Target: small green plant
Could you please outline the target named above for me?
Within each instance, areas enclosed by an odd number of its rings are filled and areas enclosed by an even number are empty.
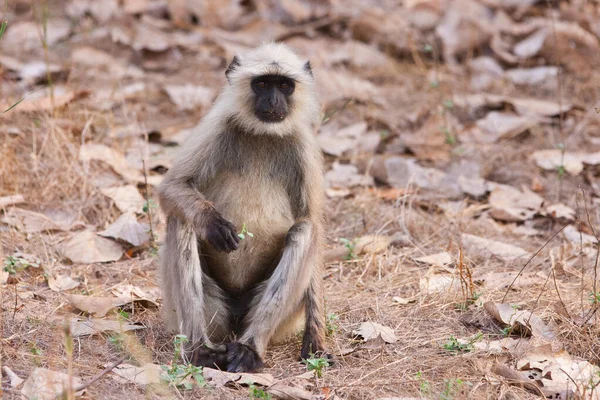
[[[266,392],[261,388],[256,387],[253,383],[249,386],[249,390],[250,398],[253,399],[259,399],[270,400],[272,399],[272,395]]]
[[[337,332],[339,327],[338,326],[339,317],[337,314],[333,313],[328,313],[326,316],[326,324],[327,332],[328,336],[332,336],[335,332]]]
[[[246,236],[246,235],[252,238],[253,236],[254,238],[254,234],[250,232],[247,228],[246,223],[244,223],[241,231],[238,235],[238,237],[242,240],[244,240]]]
[[[117,313],[120,319],[121,318],[125,320],[128,320],[130,318],[130,314],[126,311],[121,309],[117,309]]]
[[[188,379],[190,377],[194,379],[198,386],[205,386],[206,382],[203,376],[202,367],[197,367],[191,364],[184,365],[180,364],[172,364],[171,366],[165,365],[160,365],[164,372],[164,374],[160,377],[170,385],[179,388],[192,389],[194,386],[193,382]]]
[[[170,385],[179,388],[192,389],[194,385],[192,381],[188,378],[193,378],[196,382],[198,386],[205,386],[206,384],[203,374],[202,367],[197,367],[191,364],[180,364],[179,361],[183,361],[182,358],[183,346],[188,342],[188,338],[185,335],[179,334],[173,338],[174,350],[174,358],[170,365],[161,365],[161,369],[165,372],[160,377]]]
[[[327,359],[322,357],[315,357],[315,355],[311,353],[309,358],[302,361],[307,367],[307,371],[313,371],[316,378],[321,378],[325,369],[330,365]]]
[[[458,378],[454,379],[450,379],[444,380],[444,391],[440,393],[439,400],[453,400],[460,392],[462,388],[465,384],[461,379]],[[470,384],[467,381],[466,384]]]
[[[600,303],[600,292],[589,292],[589,300],[592,305],[599,305]]]
[[[424,379],[423,375],[421,371],[417,372],[416,377],[419,382],[419,389],[421,396],[422,397],[426,397],[430,395],[432,391],[431,388],[431,384],[428,380]]]
[[[11,255],[7,257],[4,261],[4,271],[10,274],[10,275],[14,275],[28,267],[33,267],[37,268],[38,264],[34,263],[30,263],[30,262],[23,258]]]
[[[445,137],[445,142],[450,145],[452,146],[456,144],[456,139],[455,137],[449,129],[445,127],[440,127],[440,130],[444,133]]]
[[[350,240],[346,238],[340,238],[339,241],[348,249],[348,253],[345,257],[345,260],[352,260],[357,258],[357,256],[355,253],[356,241],[354,240]]]
[[[117,349],[117,350],[122,351],[125,349],[125,342],[122,334],[113,334],[107,338],[108,343],[109,343]]]
[[[503,336],[506,337],[510,336],[512,332],[513,328],[512,326],[507,326],[501,330]]]
[[[147,199],[149,200],[145,201],[142,209],[143,213],[145,213],[147,214],[148,212],[157,208],[157,204],[155,203],[153,199]]]
[[[452,353],[456,354],[460,352],[469,352],[474,350],[473,344],[478,341],[482,339],[483,335],[480,331],[472,338],[465,342],[463,341],[459,341],[455,336],[451,335],[447,342],[443,344],[443,348],[448,351]]]
[[[0,40],[4,34],[7,27],[8,21],[4,20],[6,21],[2,21],[0,25]]]
[[[387,139],[390,135],[390,131],[388,130],[383,130],[379,132],[380,139],[381,138],[383,140]]]
[[[454,106],[454,104],[452,100],[451,99],[447,99],[443,101],[443,106],[447,109],[452,109]]]

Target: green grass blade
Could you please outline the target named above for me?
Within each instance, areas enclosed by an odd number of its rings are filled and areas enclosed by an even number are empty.
[[[6,21],[2,21],[2,23],[0,25],[0,39],[1,39],[6,29],[8,22]]]
[[[0,115],[2,115],[6,113],[15,107],[28,97],[35,92],[41,88],[39,87],[38,87],[26,95],[11,106],[7,109],[3,111]]]

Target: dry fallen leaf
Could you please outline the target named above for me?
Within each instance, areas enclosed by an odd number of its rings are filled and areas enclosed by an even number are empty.
[[[581,244],[585,246],[598,243],[598,239],[595,236],[578,231],[573,225],[569,225],[563,229],[563,234],[566,239],[570,242],[577,245]]]
[[[558,171],[559,167],[561,167],[570,174],[575,176],[582,172],[585,164],[592,165],[600,165],[600,152],[593,153],[567,152],[563,153],[560,149],[553,149],[551,150],[542,150],[533,152],[529,157],[541,168],[551,171]]]
[[[495,256],[506,261],[513,261],[517,259],[526,259],[530,254],[529,252],[519,247],[509,244],[484,238],[464,233],[461,237],[464,248],[470,257],[476,256],[485,257]]]
[[[120,153],[116,150],[104,145],[96,143],[86,143],[80,147],[79,157],[81,161],[88,163],[93,160],[101,161],[107,164],[119,175],[132,182],[143,183],[145,182],[145,178],[141,172],[131,168],[124,155]],[[163,180],[161,176],[148,175],[147,178],[148,184],[156,186]]]
[[[32,233],[48,231],[68,230],[68,227],[62,226],[53,221],[47,216],[41,213],[23,209],[13,208],[4,214],[0,221],[9,225],[16,227],[26,233]]]
[[[415,159],[400,157],[375,157],[371,171],[374,177],[379,181],[387,183],[396,188],[406,188],[410,184],[423,189],[427,189],[445,193],[446,196],[451,197],[459,196],[462,193],[457,182],[452,180],[447,174],[440,170],[433,168],[427,168],[419,166]]]
[[[415,261],[431,265],[444,266],[450,264],[454,262],[452,255],[447,252],[440,252],[432,255],[415,258]]]
[[[496,184],[489,197],[489,202],[492,207],[490,214],[496,220],[512,222],[523,221],[531,218],[541,210],[544,199],[527,188],[523,188],[522,191],[507,185],[500,185]]]
[[[205,368],[203,371],[204,378],[208,381],[208,383],[215,387],[222,387],[230,383],[234,383],[238,384],[247,385],[257,384],[263,386],[271,386],[276,381],[271,374],[263,373],[233,373],[209,368]]]
[[[19,194],[13,194],[15,195],[4,196],[0,196],[0,209],[3,209],[10,206],[20,204],[25,202],[25,200],[23,196]]]
[[[545,209],[546,213],[550,216],[555,219],[563,219],[571,221],[574,221],[576,217],[576,212],[572,208],[565,205],[561,203],[557,203],[547,206]]]
[[[359,238],[356,242],[354,248],[354,252],[358,254],[380,253],[386,250],[392,243],[394,239],[393,237],[385,235],[366,235]]]
[[[111,372],[115,375],[113,378],[120,382],[130,382],[142,386],[153,384],[157,384],[161,382],[162,369],[160,365],[149,363],[140,366],[136,366],[131,364],[123,363],[114,368]],[[109,363],[104,366],[110,365]]]
[[[118,209],[125,213],[141,213],[145,204],[145,200],[139,192],[136,186],[130,185],[125,186],[102,188],[100,190],[104,195],[111,198],[115,203]]]
[[[121,285],[114,286],[111,293],[117,297],[124,298],[128,298],[136,300],[144,300],[148,301],[157,305],[157,301],[161,298],[161,293],[159,287],[147,287],[141,288],[133,285],[127,284],[119,284]]]
[[[362,121],[345,127],[340,129],[333,125],[326,125],[322,127],[318,136],[317,135],[317,140],[323,151],[328,154],[336,156],[340,156],[345,153],[357,147],[360,139],[367,131],[368,126],[366,122]]]
[[[394,333],[393,329],[374,322],[366,321],[368,322],[363,322],[357,330],[353,331],[353,335],[362,337],[365,342],[376,339],[379,335],[387,343],[396,343],[398,339]]]
[[[117,220],[103,231],[98,233],[100,236],[109,237],[122,240],[131,244],[134,246],[139,246],[147,242],[150,238],[149,229],[148,225],[139,223],[134,213],[130,212],[126,212],[120,216]],[[138,211],[141,211],[141,207]]]
[[[132,299],[128,298],[102,297],[96,297],[72,294],[66,294],[65,297],[70,301],[72,305],[80,310],[93,314],[97,317],[103,317],[113,308],[132,302]]]
[[[48,285],[52,291],[59,292],[73,289],[79,286],[80,282],[73,279],[68,275],[52,275],[48,277]]]
[[[357,167],[351,164],[341,164],[338,162],[334,162],[332,169],[327,172],[325,176],[328,187],[337,189],[344,188],[350,188],[356,186],[370,186],[374,184],[373,177],[364,174],[360,174]]]
[[[132,324],[114,320],[86,319],[71,318],[70,323],[71,334],[75,337],[85,336],[108,331],[120,333],[133,330],[144,329],[146,328],[140,324]]]
[[[73,234],[70,240],[62,245],[62,254],[74,263],[89,264],[101,262],[107,262],[116,261],[120,259],[124,253],[121,245],[109,239],[104,238],[91,231],[81,231]]]
[[[199,108],[205,109],[211,105],[215,94],[214,90],[210,88],[202,86],[187,84],[183,85],[168,85],[164,88],[170,99],[177,107],[179,109],[184,111]]]
[[[70,380],[69,375],[43,368],[35,368],[25,382],[20,392],[29,399],[46,400],[54,400],[61,395],[64,391],[68,389]],[[81,385],[81,380],[77,377],[72,377],[71,381],[74,388]],[[83,391],[76,393],[77,397],[84,393]]]
[[[492,143],[498,140],[514,137],[534,126],[539,122],[534,117],[516,115],[512,113],[492,111],[486,115],[486,117],[477,121],[476,125],[483,133],[484,141],[488,143]]]
[[[486,302],[484,305],[485,310],[498,321],[513,328],[516,333],[529,334],[536,338],[549,342],[553,341],[557,337],[552,328],[542,321],[540,317],[530,311],[520,310],[507,303],[500,303]]]
[[[10,382],[10,386],[13,388],[17,388],[25,381],[21,378],[13,371],[7,366],[6,365],[2,367],[2,373],[9,378]]]

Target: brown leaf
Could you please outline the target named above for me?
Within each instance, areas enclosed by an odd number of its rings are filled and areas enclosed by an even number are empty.
[[[338,162],[334,162],[332,169],[327,172],[325,176],[328,188],[350,188],[356,186],[370,186],[374,184],[374,179],[370,176],[358,173],[358,169],[356,166],[349,164],[341,164]]]
[[[59,292],[73,289],[79,286],[80,282],[73,279],[67,275],[53,275],[48,278],[48,285],[52,291]]]
[[[363,121],[345,127],[340,129],[333,125],[324,125],[316,139],[324,152],[331,155],[339,156],[355,148],[358,144],[359,140],[367,131],[367,123]]]
[[[29,399],[46,400],[54,400],[62,394],[68,387],[70,378],[71,380],[73,387],[81,386],[82,381],[77,377],[70,377],[64,373],[58,372],[43,368],[35,368],[25,382],[20,392]],[[84,393],[83,391],[76,393],[77,397]]]
[[[131,212],[128,212],[123,214],[112,224],[105,230],[98,233],[100,236],[109,237],[122,240],[131,244],[134,246],[139,246],[145,243],[150,239],[149,228],[148,224],[142,224],[138,222],[135,214]]]
[[[7,366],[6,365],[2,367],[2,373],[9,378],[10,382],[10,386],[13,388],[17,388],[25,381],[21,378],[15,373]]]
[[[144,386],[154,384],[159,384],[161,380],[162,369],[160,365],[149,363],[137,366],[131,364],[123,363],[113,369],[111,372],[118,377],[116,380],[134,383],[143,387]],[[105,364],[106,367],[111,364]]]
[[[390,236],[384,235],[366,235],[359,238],[356,242],[354,248],[355,253],[359,254],[378,253],[385,251],[392,243],[394,238]]]
[[[112,199],[119,210],[125,213],[141,213],[143,209],[145,202],[144,198],[141,195],[136,187],[132,185],[126,185],[126,186],[103,188],[99,189],[104,195]]]
[[[431,265],[444,266],[453,263],[454,261],[453,257],[447,252],[442,252],[427,256],[423,256],[415,259],[415,261]]]
[[[484,305],[485,310],[497,320],[502,323],[511,327],[517,332],[524,334],[528,333],[537,338],[548,342],[553,341],[556,337],[555,332],[536,315],[531,312],[514,308],[511,304],[505,303],[500,304],[487,301]]]
[[[101,161],[107,164],[118,174],[131,182],[144,183],[144,175],[139,171],[131,168],[124,155],[109,147],[98,143],[87,143],[81,146],[79,154],[79,159],[84,162],[89,162],[93,160]],[[148,175],[147,178],[148,184],[156,186],[162,181],[162,177],[158,176]]]
[[[513,222],[518,221],[523,221],[531,218],[536,214],[541,211],[541,207],[544,201],[543,198],[526,188],[521,191],[510,186],[506,185],[496,185],[492,191],[489,198],[489,202],[493,209],[491,210],[490,215],[497,220]]]
[[[463,245],[468,254],[471,256],[489,257],[494,256],[506,261],[513,261],[517,259],[526,259],[530,254],[530,253],[519,247],[509,244],[484,238],[464,233],[461,237]]]
[[[1,196],[0,199],[0,209],[3,209],[10,206],[23,203],[25,202],[25,200],[23,196],[19,194],[15,194],[13,195],[5,196]]]
[[[111,240],[99,236],[95,233],[90,231],[81,231],[73,234],[70,240],[65,243],[62,247],[62,255],[75,263],[90,264],[95,263],[117,261],[122,257],[123,251],[122,246]]]
[[[168,95],[170,100],[177,106],[177,108],[184,111],[199,108],[206,109],[212,104],[215,94],[214,90],[210,88],[202,86],[187,84],[183,85],[166,85],[164,88]]]
[[[157,301],[161,296],[159,288],[155,287],[147,287],[141,288],[128,284],[121,284],[116,286],[112,289],[111,293],[117,297],[124,298],[128,298],[136,300],[145,300],[158,305]]]
[[[357,330],[353,331],[353,335],[362,337],[365,342],[368,342],[369,340],[376,339],[379,335],[387,343],[396,343],[398,339],[394,333],[393,329],[374,322],[367,321],[369,322],[363,322]]]
[[[123,332],[141,329],[146,329],[142,324],[131,324],[120,321],[112,320],[90,319],[71,318],[70,323],[70,329],[73,337],[78,337],[91,335],[104,332],[116,332],[121,333]]]
[[[32,233],[50,231],[70,230],[72,224],[66,224],[59,220],[54,220],[44,214],[28,210],[17,208],[11,208],[0,220],[2,222],[15,227],[27,233]]]
[[[489,112],[486,117],[476,122],[476,126],[484,133],[485,142],[490,143],[494,142],[500,139],[504,139],[514,137],[534,126],[538,123],[535,118],[524,116],[519,116],[511,113],[503,112]]]
[[[100,297],[96,297],[72,294],[66,294],[65,297],[70,301],[72,305],[80,310],[93,314],[97,317],[104,317],[111,309],[133,302],[130,298]]]
[[[230,383],[234,383],[248,385],[257,384],[263,386],[270,386],[274,383],[274,379],[271,374],[261,373],[234,373],[208,368],[203,368],[203,374],[208,383],[216,387],[222,387]]]

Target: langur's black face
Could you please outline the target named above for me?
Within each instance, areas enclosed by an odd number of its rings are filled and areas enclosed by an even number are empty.
[[[257,118],[263,122],[272,123],[281,122],[287,117],[291,103],[291,96],[295,88],[295,84],[294,80],[283,76],[275,75],[265,75],[254,78],[251,83],[252,90],[255,94],[255,114]]]

